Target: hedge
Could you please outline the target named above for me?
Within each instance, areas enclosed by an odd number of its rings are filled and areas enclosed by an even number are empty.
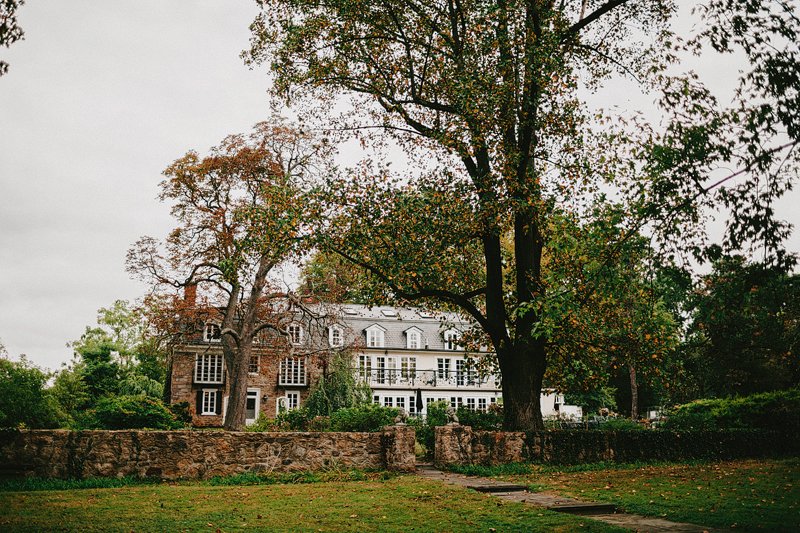
[[[596,430],[560,430],[529,432],[526,437],[528,459],[534,462],[554,464],[574,464],[604,461],[630,462],[677,461],[697,459],[726,460],[730,459],[790,456],[800,455],[800,437],[797,433],[744,429],[725,430],[689,430],[685,431],[651,430],[600,431]]]

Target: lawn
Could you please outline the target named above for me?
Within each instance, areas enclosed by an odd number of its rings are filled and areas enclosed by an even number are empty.
[[[622,531],[605,524],[583,518],[551,512],[511,502],[504,502],[490,496],[410,476],[399,476],[384,480],[254,485],[214,485],[206,483],[144,484],[110,488],[22,491],[8,490],[0,493],[0,531],[80,530],[85,531],[173,531],[184,530],[227,531],[247,529],[281,531]]]
[[[497,477],[531,485],[538,490],[549,490],[583,499],[615,503],[628,512],[707,526],[740,530],[789,531],[800,531],[800,458],[779,460],[752,460],[711,463],[651,465],[587,465],[576,467],[529,467],[530,474],[515,474],[512,468]],[[526,465],[520,465],[516,470],[523,470]]]

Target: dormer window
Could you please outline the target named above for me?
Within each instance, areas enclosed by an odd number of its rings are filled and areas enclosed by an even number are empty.
[[[458,341],[460,337],[459,332],[455,330],[449,330],[444,332],[444,346],[445,350],[458,350],[459,348]]]
[[[408,349],[417,350],[421,348],[422,344],[422,334],[421,330],[415,327],[411,327],[405,331],[406,337],[406,348]]]
[[[204,330],[204,334],[203,338],[205,342],[214,342],[216,343],[221,342],[221,326],[218,324],[209,322],[205,324]]]
[[[340,347],[344,345],[343,331],[341,327],[337,326],[331,326],[329,329],[329,345],[332,347]]]
[[[365,329],[366,335],[366,346],[370,348],[380,348],[384,347],[385,343],[385,329],[377,325],[373,325]]]
[[[298,324],[292,324],[287,327],[287,331],[290,343],[294,345],[302,344],[303,340],[303,331],[302,327]]]

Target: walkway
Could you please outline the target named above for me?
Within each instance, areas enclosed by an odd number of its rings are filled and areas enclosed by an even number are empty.
[[[593,519],[637,531],[660,533],[685,533],[722,532],[723,530],[706,528],[692,524],[675,522],[662,519],[618,512],[613,504],[582,501],[547,492],[528,493],[525,486],[507,483],[487,478],[473,477],[441,471],[429,464],[417,464],[417,475],[450,484],[488,493],[505,500],[519,502],[559,512],[588,515]]]

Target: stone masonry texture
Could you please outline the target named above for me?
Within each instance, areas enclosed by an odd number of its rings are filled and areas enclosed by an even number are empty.
[[[333,467],[410,471],[414,470],[414,429],[403,426],[388,426],[382,432],[370,433],[299,432],[273,433],[205,431],[78,431],[56,430],[0,430],[0,476],[34,476],[47,478],[76,479],[95,477],[152,477],[164,479],[205,479],[216,476],[227,476],[249,472],[261,473],[315,470]]]

